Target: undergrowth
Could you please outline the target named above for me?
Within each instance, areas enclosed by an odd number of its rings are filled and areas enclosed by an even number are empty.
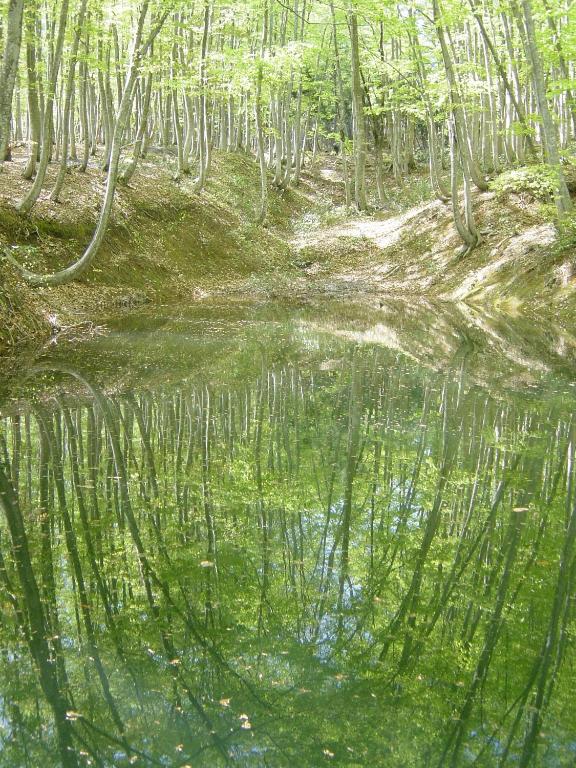
[[[519,194],[527,193],[540,202],[547,203],[553,200],[557,183],[557,176],[555,171],[548,166],[542,165],[531,165],[503,172],[490,183],[490,189],[495,192],[499,199],[504,199],[511,193]]]
[[[558,232],[556,241],[553,248],[553,252],[555,256],[572,256],[576,263],[576,213],[572,213],[565,216],[558,226]]]

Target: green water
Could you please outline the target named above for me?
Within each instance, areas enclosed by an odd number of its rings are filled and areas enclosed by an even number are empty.
[[[201,307],[181,313],[171,310],[110,321],[108,334],[80,344],[55,344],[4,382],[0,416],[0,766],[360,766],[572,766],[576,763],[575,664],[576,493],[574,345],[566,332],[497,318],[442,316],[433,308],[327,306],[315,307]]]

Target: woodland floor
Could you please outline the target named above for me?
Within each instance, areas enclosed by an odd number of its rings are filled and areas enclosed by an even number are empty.
[[[377,301],[405,296],[415,301],[436,300],[493,307],[510,314],[525,314],[535,319],[542,316],[570,325],[576,317],[576,278],[572,277],[576,252],[558,241],[553,224],[546,220],[545,208],[525,194],[477,193],[475,208],[483,243],[464,259],[459,256],[461,245],[453,226],[450,207],[430,198],[425,173],[415,173],[403,186],[387,179],[388,200],[367,216],[351,216],[345,209],[338,157],[320,156],[312,169],[306,169],[300,186],[282,193],[270,188],[270,210],[265,228],[254,222],[258,199],[258,168],[250,156],[215,153],[209,184],[200,196],[192,193],[192,176],[176,183],[172,177],[173,157],[153,152],[140,166],[132,186],[118,188],[113,221],[95,265],[82,280],[59,288],[28,289],[11,269],[4,266],[0,280],[0,350],[50,335],[56,327],[71,335],[82,332],[109,314],[145,303],[206,301],[213,297],[302,300],[321,295],[367,297]],[[49,172],[45,192],[28,218],[15,214],[14,205],[28,184],[20,177],[25,158],[17,153],[0,178],[0,248],[9,246],[16,257],[41,272],[60,268],[77,257],[91,237],[103,191],[104,175],[95,166],[83,174],[72,169],[58,204],[47,199],[56,167]]]

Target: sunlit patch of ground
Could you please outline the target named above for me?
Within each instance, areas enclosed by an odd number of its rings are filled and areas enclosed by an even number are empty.
[[[385,249],[397,243],[405,232],[405,227],[411,222],[417,226],[417,218],[430,204],[426,204],[410,210],[400,215],[384,219],[374,218],[353,219],[339,225],[317,231],[311,240],[310,234],[302,236],[298,244],[302,246],[307,246],[315,243],[321,246],[328,241],[340,238],[364,238],[381,249]]]
[[[492,259],[489,263],[482,267],[472,271],[464,278],[459,286],[450,295],[455,300],[462,300],[472,295],[477,290],[494,290],[497,286],[492,280],[496,278],[498,273],[502,271],[504,267],[516,263],[536,249],[541,249],[554,243],[556,235],[554,226],[549,223],[543,223],[529,228],[517,235],[506,238],[498,243],[490,252]]]
[[[475,194],[474,210],[481,237],[481,244],[469,254],[462,256],[462,243],[454,227],[451,207],[437,200],[417,205],[395,215],[381,211],[368,215],[352,215],[324,225],[317,219],[315,227],[308,226],[297,229],[293,245],[309,291],[326,289],[330,294],[352,290],[376,292],[384,296],[409,296],[424,295],[448,301],[463,301],[501,305],[507,312],[534,311],[549,312],[550,306],[569,313],[576,290],[572,266],[563,255],[555,255],[556,229],[545,217],[540,205],[525,195],[510,195],[504,199],[489,192]],[[331,166],[324,172],[333,178],[336,170]]]
[[[334,168],[321,168],[318,173],[320,179],[330,182],[337,183],[341,183],[341,176],[339,172]]]

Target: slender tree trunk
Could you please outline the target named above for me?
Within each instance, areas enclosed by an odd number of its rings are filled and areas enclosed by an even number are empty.
[[[365,181],[366,151],[366,134],[363,95],[360,67],[358,29],[357,15],[355,9],[349,13],[348,19],[349,23],[351,47],[352,81],[352,98],[354,118],[354,141],[355,161],[354,194],[356,207],[360,211],[366,211],[368,206],[366,194]]]
[[[478,245],[479,237],[475,225],[472,211],[468,177],[466,171],[457,142],[456,130],[454,124],[453,117],[449,123],[451,167],[451,194],[454,223],[458,232],[465,244],[465,254]],[[460,171],[462,172],[464,188],[465,220],[461,215],[458,188],[458,176]]]
[[[521,0],[526,37],[526,51],[531,70],[535,92],[542,123],[542,131],[547,162],[554,170],[557,176],[557,186],[555,198],[558,215],[561,219],[572,207],[570,196],[561,166],[557,133],[549,107],[542,64],[536,41],[536,35],[532,9],[531,0]]]
[[[71,281],[82,275],[91,265],[103,240],[112,209],[117,181],[119,163],[125,130],[128,124],[135,86],[142,59],[160,30],[169,12],[165,10],[156,21],[146,41],[142,44],[142,36],[150,0],[144,0],[140,11],[138,25],[136,30],[132,56],[123,91],[111,144],[111,154],[104,197],[99,219],[91,241],[81,258],[68,267],[58,272],[46,275],[33,273],[25,269],[10,257],[11,262],[16,265],[26,282],[35,286],[47,286],[60,285]]]
[[[531,153],[535,157],[537,156],[530,129],[527,123],[525,111],[518,99],[506,72],[498,52],[486,29],[483,18],[480,13],[476,8],[474,0],[469,0],[470,5],[486,46],[490,52],[498,73],[514,107],[518,121],[524,130],[524,134]]]
[[[44,111],[44,117],[42,135],[42,147],[40,160],[35,178],[32,187],[19,203],[16,208],[22,213],[28,213],[37,201],[41,191],[52,150],[53,124],[53,108],[59,72],[62,56],[67,19],[69,0],[63,0],[60,12],[58,32],[48,85],[48,91]]]
[[[262,118],[262,98],[261,98],[263,75],[263,61],[268,31],[268,1],[264,0],[264,4],[261,45],[260,50],[260,57],[257,64],[255,100],[255,116],[257,149],[260,172],[260,188],[261,192],[260,201],[260,208],[257,219],[258,223],[264,223],[267,213],[268,196],[267,185],[267,173],[263,131]]]
[[[333,0],[330,0],[330,5],[332,28],[332,40],[334,49],[336,77],[338,94],[337,106],[340,141],[340,150],[342,159],[345,193],[345,200],[347,209],[351,203],[351,197],[349,173],[348,168],[348,151],[346,145],[347,136],[346,131],[345,98],[339,47],[338,45],[337,28],[335,9]]]
[[[199,156],[199,173],[194,186],[194,192],[200,192],[204,188],[209,160],[207,105],[207,81],[206,62],[210,30],[211,9],[209,0],[205,0],[204,5],[204,15],[199,74],[200,88],[201,88],[199,110],[198,138]]]
[[[119,181],[125,184],[129,184],[136,170],[138,161],[142,155],[144,143],[148,130],[148,123],[149,111],[151,99],[153,75],[150,71],[147,76],[140,123],[139,129],[131,159],[119,174]]]
[[[462,104],[462,98],[459,90],[458,83],[442,19],[438,0],[433,0],[434,19],[450,93],[451,112],[454,118],[454,127],[460,155],[465,173],[469,176],[480,190],[484,191],[488,190],[488,184],[481,172],[472,151],[470,140],[470,134]]]
[[[36,64],[36,47],[34,37],[34,20],[30,15],[27,25],[27,33],[28,37],[26,57],[27,63],[28,95],[29,133],[29,152],[28,161],[23,173],[24,179],[30,179],[34,176],[40,148],[42,119],[41,117],[38,93],[39,82]]]
[[[16,80],[22,35],[24,0],[9,0],[3,61],[0,73],[0,171],[9,151],[10,136],[12,113],[12,102],[14,87]]]
[[[82,62],[80,66],[79,112],[82,141],[82,157],[79,168],[80,172],[85,172],[88,165],[90,153],[90,136],[88,110],[88,71],[86,62]]]
[[[75,75],[80,38],[83,30],[87,4],[87,0],[82,0],[78,14],[70,55],[69,68],[67,80],[63,118],[61,161],[57,178],[50,197],[51,201],[58,201],[68,167],[68,150],[70,131],[70,118],[75,79]]]

